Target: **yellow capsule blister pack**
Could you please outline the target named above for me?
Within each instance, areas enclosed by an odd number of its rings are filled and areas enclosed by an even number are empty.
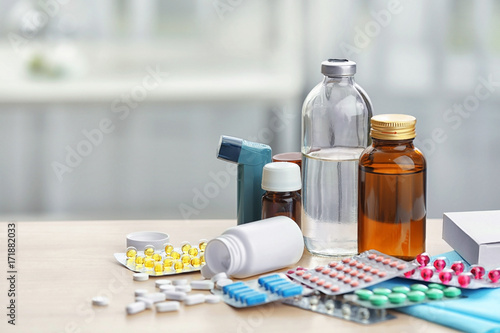
[[[204,251],[207,243],[207,239],[202,239],[195,246],[188,242],[183,242],[179,248],[175,248],[171,243],[164,244],[163,248],[157,249],[151,245],[147,245],[142,249],[138,249],[132,246],[128,247],[124,253],[115,253],[114,255],[117,261],[132,271],[137,272],[146,273],[153,276],[160,276],[177,274],[196,271],[199,271],[205,263]]]

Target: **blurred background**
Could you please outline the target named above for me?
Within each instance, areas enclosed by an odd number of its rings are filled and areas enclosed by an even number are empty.
[[[408,113],[417,117],[417,143],[428,159],[428,217],[437,218],[450,211],[500,209],[498,178],[500,126],[500,3],[494,0],[400,1],[297,1],[191,0],[179,1],[107,0],[0,0],[0,220],[95,219],[161,219],[236,218],[236,182],[233,168],[214,156],[221,133],[272,145],[273,153],[300,150],[301,105],[308,92],[321,80],[320,62],[329,58],[348,58],[358,63],[357,82],[367,91],[374,105],[374,113]]]

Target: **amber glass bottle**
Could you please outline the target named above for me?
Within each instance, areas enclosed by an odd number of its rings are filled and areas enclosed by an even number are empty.
[[[414,145],[416,118],[408,115],[388,114],[371,117],[371,136],[373,140],[372,145],[363,151],[359,163],[358,192],[358,251],[361,252],[372,249],[406,260],[414,259],[418,254],[425,252],[426,204],[426,162],[424,156]]]
[[[262,219],[278,216],[285,216],[294,220],[301,228],[301,218],[302,210],[300,188],[301,190],[301,175],[299,165],[287,162],[275,162],[266,164],[263,169],[262,180],[262,188],[266,191],[262,198]]]

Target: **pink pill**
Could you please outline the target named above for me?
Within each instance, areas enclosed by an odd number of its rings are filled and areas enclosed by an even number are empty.
[[[331,271],[331,269],[327,268],[325,268],[322,272],[322,274],[326,274],[325,275],[330,273]]]
[[[391,259],[387,258],[385,259],[381,262],[385,265],[389,265],[391,263]]]
[[[377,256],[375,259],[376,262],[382,262],[384,259],[384,257],[382,256]]]
[[[365,266],[363,269],[364,271],[368,272],[373,268],[370,266]]]
[[[457,279],[460,286],[464,288],[470,285],[473,275],[470,273],[461,273],[458,277],[458,279]]]
[[[293,270],[289,270],[288,269],[287,274],[293,274],[296,272]]]
[[[323,270],[325,268],[322,266],[317,266],[315,269],[316,272],[319,272]]]
[[[476,265],[472,265],[470,269],[470,274],[471,272],[475,280],[476,279],[481,279],[483,278],[485,274],[485,270],[482,266]]]
[[[328,289],[333,285],[329,282],[326,282],[323,287],[327,289]]]
[[[314,283],[315,282],[319,280],[319,277],[315,276],[314,276],[310,278],[310,281]]]
[[[338,265],[334,268],[337,269],[339,271],[340,271],[345,267],[341,264]]]
[[[434,273],[434,269],[431,267],[429,266],[427,266],[421,269],[421,276],[424,281],[429,281],[432,277]]]
[[[454,272],[452,269],[444,269],[439,273],[439,277],[440,281],[444,284],[447,284],[452,280]]]
[[[340,288],[339,287],[338,285],[334,285],[329,289],[333,292],[338,292]]]
[[[495,283],[499,281],[500,279],[500,268],[498,268],[489,271],[488,276],[492,283]]]
[[[348,284],[352,281],[351,278],[347,277],[342,281],[347,284]]]
[[[365,282],[371,282],[373,280],[371,276],[365,276],[364,279]]]
[[[315,283],[319,286],[323,286],[325,284],[325,280],[321,279],[320,279]]]
[[[350,262],[352,260],[349,258],[345,258],[341,260],[343,261],[342,262],[345,264]]]
[[[353,281],[349,284],[353,287],[357,287],[359,284],[359,282],[357,281]]]
[[[358,275],[358,271],[356,270],[352,270],[350,273],[350,275],[354,277],[354,276]]]
[[[364,264],[360,262],[359,261],[356,265],[356,268],[359,269],[363,268]]]
[[[329,275],[329,277],[334,278],[338,275],[338,272],[336,271],[332,271]]]
[[[451,269],[456,273],[454,274],[458,275],[464,272],[465,266],[461,261],[456,261],[451,265]]]
[[[331,266],[332,268],[336,266],[338,263],[334,261],[333,261],[328,264],[330,268]]]
[[[415,269],[408,271],[404,273],[404,275],[406,278],[410,278],[415,273]]]
[[[359,279],[363,279],[365,276],[365,274],[364,273],[360,273],[358,276]]]
[[[369,272],[374,275],[378,274],[379,270],[375,268],[374,268]]]
[[[299,270],[294,273],[298,276],[303,276],[305,272],[306,271],[300,270]]]
[[[349,273],[352,269],[349,267],[345,267],[343,270],[344,273]]]
[[[299,266],[295,269],[297,270],[301,270],[305,271],[306,269],[306,268]]]
[[[369,255],[368,254],[368,259],[372,260],[376,258],[377,256],[377,255],[373,253]]]
[[[342,281],[345,277],[343,274],[339,274],[337,277],[338,280]]]
[[[312,274],[308,273],[303,275],[303,279],[309,280],[308,279],[312,276],[310,275]]]
[[[388,274],[384,271],[381,271],[376,274],[380,277],[384,277]]]
[[[407,268],[406,264],[399,264],[397,267],[398,270],[403,270]]]
[[[399,262],[397,261],[392,261],[389,265],[389,266],[394,268],[394,267],[398,266]]]
[[[425,252],[418,255],[417,254],[416,260],[420,265],[422,267],[427,266],[430,262],[430,256],[426,253]]]
[[[351,266],[356,266],[358,262],[356,260],[352,260],[349,264]]]
[[[444,257],[439,257],[434,261],[433,265],[438,272],[442,271],[446,266],[446,258]]]

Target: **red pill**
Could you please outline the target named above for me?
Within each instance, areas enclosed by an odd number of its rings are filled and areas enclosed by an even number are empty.
[[[351,282],[351,278],[347,277],[342,281],[347,284]]]
[[[297,271],[294,273],[298,276],[303,276],[305,272],[306,271],[300,270],[298,271]]]
[[[379,271],[377,275],[380,277],[384,277],[388,274],[384,271]]]
[[[365,282],[371,282],[373,280],[371,276],[365,276],[364,279]]]
[[[315,269],[316,272],[319,272],[323,270],[325,268],[322,266],[317,266]]]
[[[336,271],[332,271],[329,275],[329,277],[334,278],[338,275],[338,272]]]
[[[315,282],[319,280],[319,277],[315,276],[314,276],[310,278],[310,281],[314,283]]]
[[[330,262],[329,265],[329,266],[333,268],[334,267],[338,264],[337,262],[333,261],[334,262]]]
[[[398,271],[399,270],[403,270],[407,268],[407,265],[405,264],[401,264],[397,266]]]
[[[326,274],[325,275],[330,273],[331,271],[331,269],[327,268],[325,268],[322,272],[322,274]]]
[[[389,265],[391,263],[391,259],[389,258],[384,259],[382,262],[384,265]]]
[[[350,273],[351,276],[355,276],[358,275],[358,271],[356,270],[352,270]]]
[[[357,281],[353,281],[349,284],[353,287],[357,287],[359,284],[359,282]]]
[[[356,265],[356,268],[359,269],[363,268],[364,264],[360,262],[359,261]]]
[[[338,285],[334,285],[329,289],[333,292],[338,292],[340,288],[339,287]]]
[[[350,267],[345,267],[343,270],[343,272],[348,273],[352,270]]]
[[[377,255],[373,253],[369,255],[368,254],[368,258],[371,260],[375,259],[377,256]]]

